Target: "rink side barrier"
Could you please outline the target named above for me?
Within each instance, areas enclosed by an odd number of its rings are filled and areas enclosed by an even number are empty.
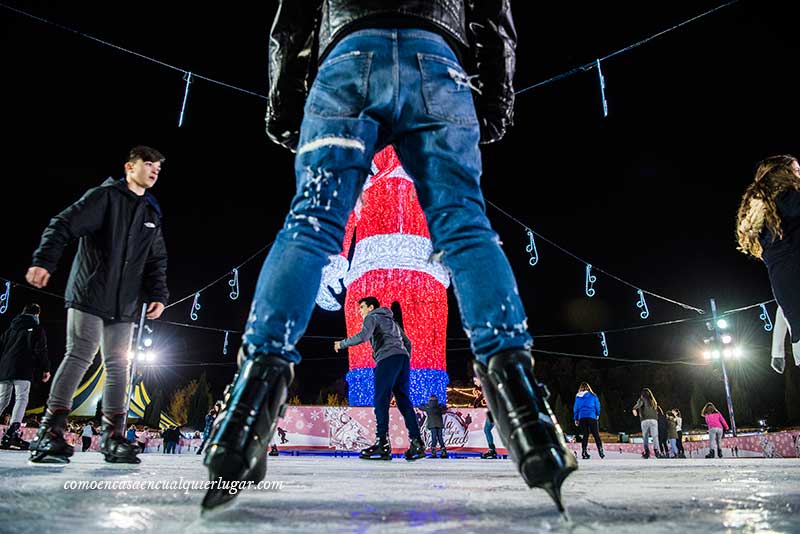
[[[371,407],[289,406],[285,415],[279,422],[273,441],[282,452],[292,451],[311,454],[327,454],[356,452],[375,443],[375,428],[374,413]],[[444,440],[448,451],[469,456],[486,451],[488,447],[483,428],[486,416],[486,408],[451,408],[444,415]],[[796,430],[722,438],[724,456],[800,458],[800,433]],[[407,449],[409,443],[402,417],[396,408],[390,408],[389,432],[392,442],[393,453],[400,453]],[[642,443],[628,443],[606,442],[604,448],[607,458],[639,458],[642,451]],[[704,456],[708,451],[708,439],[683,442],[687,458]],[[145,432],[137,433],[139,442],[144,443],[146,453],[163,451],[163,440]],[[181,438],[176,453],[195,453],[202,440]],[[431,435],[426,426],[425,413],[417,410],[418,421],[426,446],[430,447]],[[68,433],[66,439],[80,452],[82,443],[80,434]],[[507,455],[495,427],[493,437],[499,454]],[[23,439],[31,441],[36,433],[37,428],[23,428]],[[93,436],[90,451],[99,451],[99,436]],[[566,445],[578,455],[581,449],[580,443],[571,442]],[[587,451],[595,457],[598,454],[592,438]],[[5,431],[5,425],[0,425],[0,431]]]

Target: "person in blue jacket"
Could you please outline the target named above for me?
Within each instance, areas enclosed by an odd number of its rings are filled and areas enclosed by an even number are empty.
[[[575,425],[579,427],[583,435],[582,440],[582,459],[588,459],[591,457],[587,451],[589,434],[591,433],[594,438],[600,458],[604,458],[604,452],[601,439],[599,433],[598,420],[601,408],[599,400],[587,382],[582,382],[577,393],[573,409]]]

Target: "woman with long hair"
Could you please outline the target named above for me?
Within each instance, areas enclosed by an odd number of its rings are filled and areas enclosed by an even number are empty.
[[[583,435],[582,440],[582,459],[589,459],[590,456],[587,451],[589,434],[591,433],[597,446],[600,459],[605,457],[602,442],[599,433],[598,421],[601,409],[598,397],[594,393],[588,382],[582,382],[579,387],[573,409],[575,425],[580,427]]]
[[[721,440],[724,432],[730,428],[722,415],[716,408],[713,403],[708,402],[700,413],[705,419],[709,432],[709,452],[706,458],[714,458],[714,449],[716,444],[717,456],[722,459]]]
[[[783,343],[785,336],[787,322],[792,343],[795,363],[800,366],[800,293],[797,282],[800,278],[800,164],[795,157],[788,155],[777,155],[765,159],[758,164],[754,180],[744,192],[738,210],[736,224],[738,250],[765,263],[774,295],[779,307],[776,316],[773,345],[772,367],[782,374],[784,367]]]
[[[658,405],[652,391],[648,388],[643,388],[639,398],[633,408],[632,412],[634,416],[638,415],[640,418],[643,440],[644,453],[641,455],[646,459],[650,457],[648,437],[652,437],[653,441],[654,454],[658,458],[662,457],[659,451],[658,414]]]

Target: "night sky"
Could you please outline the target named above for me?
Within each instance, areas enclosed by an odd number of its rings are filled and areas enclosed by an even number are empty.
[[[765,267],[735,250],[734,220],[739,198],[761,158],[778,153],[800,154],[798,135],[796,14],[776,2],[741,1],[603,62],[609,117],[603,118],[596,70],[581,72],[517,96],[515,127],[501,143],[484,148],[484,196],[516,219],[586,261],[638,287],[707,310],[712,296],[722,311],[772,299]],[[154,146],[167,156],[154,192],[162,205],[169,258],[169,286],[173,301],[185,297],[230,270],[272,240],[281,224],[293,192],[292,154],[271,143],[264,132],[265,99],[202,80],[192,83],[183,127],[176,125],[184,92],[183,73],[0,7],[3,183],[0,192],[0,276],[21,282],[48,219],[109,176],[121,177],[128,148],[139,143]],[[148,57],[262,95],[267,93],[267,41],[276,2],[201,5],[187,2],[71,2],[3,0],[5,4]],[[719,2],[617,2],[550,6],[519,0],[512,2],[519,37],[516,82],[518,90],[614,52],[715,7]],[[530,268],[525,228],[490,206],[487,211],[513,266],[534,335],[608,330],[699,315],[648,295],[649,319],[639,319],[635,289],[599,273],[592,300],[584,295],[585,264],[538,240],[539,264]],[[222,354],[223,334],[156,324],[156,341],[165,367],[149,371],[148,378],[169,390],[206,370],[216,397],[232,376],[235,367],[197,364],[231,364],[239,341],[233,334],[228,356]],[[608,335],[612,357],[700,361],[697,350],[705,331],[702,322]],[[203,293],[197,325],[241,331],[263,257],[263,253],[240,270],[241,298],[231,302],[224,279]],[[334,355],[330,339],[301,341],[305,361],[297,371],[305,403],[347,371],[346,354]],[[62,357],[66,314],[58,299],[14,287],[9,313],[0,317],[0,329],[30,300],[40,302],[55,361]],[[767,369],[770,335],[762,330],[756,309],[735,316],[733,329],[758,367]],[[601,356],[597,336],[537,339],[537,349]],[[306,334],[312,336],[344,336],[343,315],[316,309]],[[468,352],[453,350],[447,354],[452,381],[468,379]],[[74,245],[62,260],[47,290],[63,294]],[[466,347],[451,290],[450,348]],[[166,311],[164,320],[188,323],[191,299]],[[582,377],[565,374],[562,387],[573,391]]]

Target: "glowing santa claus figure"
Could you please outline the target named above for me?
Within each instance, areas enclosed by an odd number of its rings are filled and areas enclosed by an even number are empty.
[[[317,301],[322,308],[333,311],[342,308],[331,292],[341,293],[341,278],[346,288],[345,313],[348,338],[360,331],[363,321],[358,312],[358,300],[367,296],[375,296],[384,307],[399,306],[404,329],[412,343],[410,381],[411,400],[415,406],[426,402],[431,394],[446,400],[447,375],[445,350],[446,345],[448,273],[440,263],[432,261],[433,248],[424,214],[418,201],[413,182],[403,169],[393,148],[389,146],[374,157],[372,172],[348,221],[341,255],[332,257],[324,270]],[[348,348],[350,370],[346,377],[349,387],[349,405],[354,406],[372,406],[374,394],[374,364],[370,343]],[[352,260],[346,259],[354,242]]]

